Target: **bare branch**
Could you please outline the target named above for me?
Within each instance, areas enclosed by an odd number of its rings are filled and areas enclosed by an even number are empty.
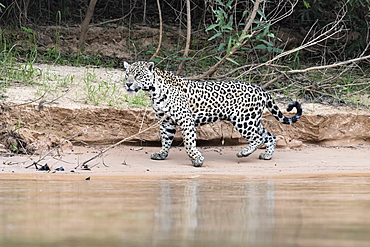
[[[302,73],[306,73],[311,71],[328,69],[337,67],[352,63],[358,62],[362,60],[365,60],[370,59],[370,55],[367,56],[360,57],[353,59],[352,59],[345,61],[340,62],[327,65],[310,67],[305,69],[298,70],[280,71],[278,71],[282,74],[278,76],[261,86],[261,88],[265,89],[272,85],[272,84],[276,82],[284,77],[288,77],[288,75]],[[364,85],[369,84],[369,82],[366,82],[362,83],[358,83],[350,84],[347,86],[353,86]],[[337,88],[342,87],[342,85],[336,86],[323,86],[322,84],[321,88],[329,89],[330,88]]]
[[[91,24],[90,27],[93,27],[103,25],[110,23],[116,22],[122,20],[123,20],[129,16],[132,12],[133,9],[131,9],[129,13],[119,18],[114,19],[98,23],[95,24]]]
[[[284,73],[276,77],[268,82],[261,86],[262,89],[266,89],[267,88],[271,85],[280,80],[287,75],[284,74]]]
[[[159,35],[159,39],[157,48],[155,52],[150,59],[151,60],[156,57],[160,50],[161,45],[162,41],[163,25],[162,14],[161,9],[160,2],[161,1],[157,0],[158,11],[160,24],[159,33],[160,31]]]
[[[269,60],[264,63],[262,63],[252,67],[248,70],[239,75],[236,79],[239,79],[246,74],[250,73],[252,71],[264,66],[271,66],[273,63],[275,61],[286,56],[307,48],[311,46],[316,45],[330,38],[343,31],[342,27],[338,28],[339,24],[340,24],[344,17],[344,14],[339,20],[334,22],[332,26],[327,30],[310,41],[298,47],[282,53]]]
[[[348,64],[357,62],[363,60],[370,59],[370,55],[367,56],[361,57],[360,57],[353,59],[336,63],[330,64],[331,65],[316,66],[304,69],[298,70],[292,70],[284,72],[284,73],[288,74],[305,73],[310,72],[308,71],[327,69],[342,66]]]
[[[187,58],[189,53],[191,40],[191,11],[190,0],[186,0],[187,14],[187,33],[186,44],[183,57],[186,58]],[[179,65],[178,71],[175,73],[178,75],[181,73],[185,64],[186,60],[182,60],[180,64]]]

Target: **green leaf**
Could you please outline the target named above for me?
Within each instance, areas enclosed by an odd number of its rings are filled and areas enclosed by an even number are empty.
[[[239,63],[237,63],[234,59],[230,58],[227,58],[225,59],[237,65],[239,65]]]
[[[239,47],[243,44],[239,42],[238,42],[234,44],[234,47]]]
[[[226,30],[233,30],[233,28],[229,25],[225,25],[221,27],[223,28],[221,29]]]
[[[244,17],[251,11],[246,10],[244,12],[243,10],[242,17]]]
[[[187,61],[193,59],[189,57],[178,57],[177,59],[181,61],[183,60]]]
[[[220,7],[219,8],[218,17],[217,18],[223,21],[224,23],[224,21],[227,17],[228,16],[226,12]]]
[[[263,50],[267,49],[267,46],[263,44],[260,44],[256,46],[253,48],[259,50]]]
[[[232,7],[232,3],[233,5],[234,0],[231,0],[227,2],[226,7],[231,9]]]
[[[266,25],[265,26],[265,30],[264,28],[263,35],[265,36],[269,33],[270,27],[272,25],[268,24]]]
[[[224,6],[223,2],[221,1],[223,0],[216,0],[217,3],[223,6]]]
[[[271,42],[261,39],[260,41],[261,41],[267,45],[267,46],[271,46],[275,45]]]
[[[240,40],[246,39],[251,37],[251,35],[249,34],[244,34],[240,36],[239,39]]]
[[[229,18],[228,25],[231,26],[233,25],[233,15],[230,15]]]
[[[228,54],[230,52],[232,43],[232,37],[230,36],[228,41],[227,52]]]
[[[283,53],[283,50],[278,48],[273,48],[273,51],[277,53]]]
[[[216,59],[221,60],[222,60],[222,58],[218,56],[214,56]]]
[[[264,13],[259,9],[258,8],[257,12],[265,21],[266,19],[266,17]]]
[[[307,9],[311,7],[310,4],[311,3],[306,2],[308,1],[303,0],[303,3],[304,5]]]
[[[214,39],[222,35],[222,34],[223,33],[219,32],[217,33],[207,40],[209,41]]]
[[[210,31],[210,30],[214,29],[220,25],[218,24],[214,24],[210,25],[207,29],[206,27],[206,31]]]
[[[160,61],[162,60],[158,58],[154,58],[150,60],[156,63],[162,62]]]
[[[219,47],[216,49],[219,51],[224,51],[225,50],[225,46],[226,44],[222,42],[223,43],[220,43]]]

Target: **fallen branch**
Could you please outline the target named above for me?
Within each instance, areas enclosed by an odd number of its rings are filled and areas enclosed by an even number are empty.
[[[354,83],[343,85],[330,86],[320,87],[324,89],[328,89],[343,88],[345,85],[345,87],[360,86],[365,85],[369,85],[370,83],[368,82],[361,82],[357,83]]]
[[[85,167],[87,166],[85,165],[103,154],[112,148],[113,148],[127,141],[132,139],[141,134],[149,130],[159,126],[163,121],[166,117],[165,115],[161,120],[145,129],[135,134],[125,138],[114,144],[108,147],[101,151],[97,154],[89,159],[85,161],[80,165],[80,164],[75,167],[75,169],[79,168],[80,166]]]
[[[370,55],[366,56],[365,56],[352,59],[345,61],[340,62],[328,65],[318,66],[316,66],[304,69],[298,70],[292,70],[284,72],[284,73],[289,74],[302,73],[306,73],[310,71],[317,70],[327,69],[342,66],[351,63],[357,62],[363,60],[370,59]]]
[[[119,18],[114,19],[98,23],[94,24],[91,24],[90,27],[100,26],[103,25],[119,21],[123,20],[129,16],[132,12],[133,9],[131,9],[129,13]]]
[[[311,71],[320,70],[338,67],[341,66],[352,63],[358,62],[362,60],[370,59],[370,55],[366,56],[360,57],[353,59],[352,59],[345,61],[340,62],[327,65],[310,67],[305,69],[298,70],[280,71],[278,71],[282,74],[278,76],[261,86],[261,88],[265,89],[277,81],[283,78],[284,77],[288,77],[287,75],[302,73],[306,73]],[[353,86],[358,85],[363,85],[367,83],[369,82],[365,83],[358,83],[353,85]],[[342,87],[342,85],[341,85],[337,87]]]
[[[19,104],[14,104],[9,106],[5,105],[0,105],[2,109],[6,109],[9,108],[22,106],[34,103],[40,100],[45,97],[46,93],[47,94],[46,90],[43,95],[42,94],[39,98],[32,100],[31,100],[27,102]]]
[[[267,88],[271,85],[280,80],[286,76],[285,74],[282,74],[278,76],[268,82],[261,86],[262,89],[266,89]]]
[[[69,141],[75,137],[79,135],[80,135],[80,133],[85,131],[86,129],[86,128],[73,135],[70,138],[66,139],[65,139],[61,142],[55,147],[47,152],[47,153],[42,156],[40,156],[40,157],[36,162],[35,160],[32,164],[25,167],[26,169],[34,165],[37,166],[39,162],[43,160],[50,154],[54,151],[62,147],[62,146],[65,142]]]
[[[1,104],[0,103],[0,107],[1,109],[5,109],[9,108],[22,106],[31,104],[36,102],[39,101],[38,106],[38,108],[40,111],[43,110],[44,105],[49,104],[51,104],[55,102],[59,99],[63,97],[71,91],[67,90],[65,93],[59,96],[58,97],[51,100],[50,101],[42,100],[46,95],[48,92],[46,91],[39,97],[33,100],[28,101],[24,103],[9,105],[9,106]]]

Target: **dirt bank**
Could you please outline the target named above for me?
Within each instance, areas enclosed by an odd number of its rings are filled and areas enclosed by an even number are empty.
[[[137,133],[151,126],[156,122],[150,106],[138,108],[133,107],[123,101],[108,101],[113,98],[120,99],[124,98],[126,93],[123,86],[123,71],[119,69],[96,68],[65,66],[57,66],[41,64],[34,66],[34,70],[40,71],[37,84],[29,86],[12,82],[3,94],[0,112],[0,125],[3,131],[15,131],[24,137],[26,143],[31,144],[36,148],[40,146],[56,146],[62,138],[71,141],[77,140],[94,144],[110,144]],[[279,123],[266,111],[263,118],[263,125],[271,132],[279,136],[279,147],[299,147],[302,143],[315,143],[329,145],[346,145],[365,144],[370,142],[370,110],[366,109],[308,103],[303,103],[303,116],[296,124],[288,126]],[[198,128],[198,140],[209,145],[246,143],[228,122],[222,122],[203,126]],[[135,140],[146,145],[151,142],[158,142],[158,128],[153,128],[136,137]],[[175,140],[181,143],[181,134],[178,130]],[[287,101],[278,103],[281,109],[285,109]],[[114,106],[107,106],[108,102]],[[106,92],[110,93],[99,97]]]
[[[36,150],[37,155],[20,155],[10,156],[9,150],[2,150],[3,154],[0,156],[1,174],[0,179],[75,180],[90,178],[103,180],[122,179],[130,177],[159,178],[214,176],[235,176],[247,178],[284,178],[342,176],[370,176],[369,154],[370,150],[370,116],[363,112],[356,113],[340,112],[338,109],[317,114],[317,107],[310,113],[310,107],[305,108],[306,112],[297,124],[289,126],[280,124],[268,113],[264,113],[264,125],[273,133],[278,134],[278,146],[274,158],[270,161],[258,160],[258,154],[263,150],[258,150],[248,158],[238,159],[235,154],[244,147],[239,144],[246,143],[228,122],[223,122],[203,126],[197,129],[200,149],[206,160],[203,168],[193,168],[181,144],[181,134],[177,133],[175,146],[166,161],[152,161],[149,154],[158,150],[158,127],[150,129],[122,145],[108,151],[102,158],[98,158],[89,163],[86,171],[80,165],[106,147],[104,144],[115,143],[155,124],[156,120],[150,110],[133,110],[99,107],[70,108],[50,106],[46,106],[41,109],[35,104],[26,105],[2,109],[2,126],[23,126],[15,132],[19,134],[28,150]],[[38,171],[43,165],[48,165],[49,171]],[[63,167],[63,171],[55,171],[58,167]],[[133,142],[136,146],[127,146]],[[3,131],[3,136],[8,132]]]
[[[273,161],[259,161],[257,152],[246,159],[237,159],[234,154],[243,147],[235,146],[247,143],[228,121],[198,127],[198,143],[206,157],[205,167],[199,169],[193,168],[181,146],[181,134],[179,130],[175,138],[175,146],[180,146],[173,150],[168,160],[161,162],[150,160],[149,155],[159,143],[158,126],[150,128],[157,123],[150,107],[133,108],[124,103],[109,107],[104,104],[97,106],[86,104],[86,87],[94,88],[99,82],[104,81],[106,85],[116,85],[121,94],[125,93],[122,84],[122,70],[91,68],[79,68],[68,66],[37,65],[45,81],[38,86],[24,86],[14,83],[5,92],[0,110],[1,142],[0,147],[3,179],[12,177],[16,174],[27,174],[28,178],[50,175],[26,167],[35,163],[39,166],[48,164],[54,172],[58,162],[67,169],[64,175],[70,175],[70,171],[97,150],[85,149],[89,144],[94,146],[112,144],[148,128],[150,129],[128,140],[125,144],[135,144],[135,149],[124,146],[113,149],[106,154],[104,160],[95,160],[93,164],[99,164],[90,171],[76,170],[75,174],[93,174],[98,177],[107,174],[118,176],[145,176],[152,173],[158,176],[177,175],[213,175],[274,176],[296,174],[306,175],[311,174],[368,174],[370,143],[370,111],[365,109],[307,103],[302,104],[304,111],[302,118],[294,125],[284,125],[276,121],[268,111],[264,113],[263,124],[271,132],[278,136],[278,148]],[[9,157],[11,151],[18,153],[24,153],[28,155]],[[278,101],[281,109],[285,109],[287,103]],[[60,82],[72,79],[67,85],[59,86]],[[340,148],[324,148],[319,145],[335,146]],[[41,156],[28,156],[32,153]],[[143,147],[138,151],[134,151],[139,147]],[[110,164],[106,168],[103,163]]]
[[[2,119],[1,126],[22,126],[19,132],[25,138],[27,143],[34,143],[48,137],[52,139],[56,137],[73,141],[77,140],[94,144],[111,144],[135,134],[154,125],[156,121],[151,109],[133,110],[102,107],[87,107],[75,109],[61,107],[47,106],[40,109],[39,105],[31,104],[17,107],[3,108],[1,113]],[[306,108],[306,112],[298,122],[293,125],[284,125],[275,120],[268,111],[264,114],[263,121],[264,126],[271,132],[279,136],[279,146],[283,147],[288,146],[299,147],[300,143],[314,143],[340,146],[370,143],[370,115],[364,113],[340,112],[327,112],[323,109],[321,114],[311,113]],[[209,145],[234,144],[245,143],[245,141],[229,122],[222,122],[198,127],[198,142],[205,142]],[[157,126],[139,135],[131,140],[141,144],[159,141]],[[177,131],[175,140],[181,143],[181,131]]]

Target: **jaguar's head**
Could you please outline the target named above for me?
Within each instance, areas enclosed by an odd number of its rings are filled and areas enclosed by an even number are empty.
[[[131,65],[126,62],[124,62],[124,68],[126,69],[126,73],[125,77],[126,81],[126,88],[128,93],[134,93],[140,90],[141,89],[145,91],[150,91],[153,87],[153,75],[154,67],[155,67],[153,62],[146,62],[141,61],[131,64]]]

